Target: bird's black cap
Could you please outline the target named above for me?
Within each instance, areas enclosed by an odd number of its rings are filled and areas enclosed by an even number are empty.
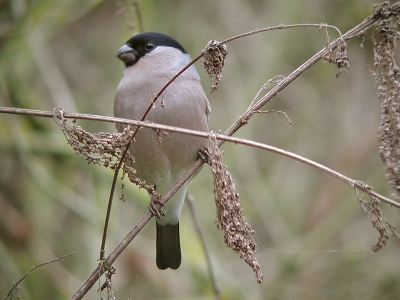
[[[180,43],[173,38],[165,34],[156,32],[146,32],[135,35],[125,43],[140,53],[142,51],[144,52],[140,54],[145,54],[146,50],[146,44],[149,43],[153,44],[155,47],[160,46],[166,46],[175,48],[180,50],[186,54],[186,51]]]
[[[181,51],[182,53],[187,54],[186,50],[183,47],[180,43],[168,35],[156,32],[145,32],[136,35],[131,38],[121,47],[116,56],[125,62],[126,66],[130,66],[134,64],[142,57],[153,50],[158,46],[163,46],[175,48]]]

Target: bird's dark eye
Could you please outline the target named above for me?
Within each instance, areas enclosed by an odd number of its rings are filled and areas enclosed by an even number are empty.
[[[145,45],[145,49],[148,51],[149,51],[153,49],[154,49],[155,46],[153,46],[155,45],[149,42],[148,41]]]

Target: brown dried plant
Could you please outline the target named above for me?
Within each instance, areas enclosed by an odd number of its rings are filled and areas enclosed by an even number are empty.
[[[330,63],[332,63],[336,64],[339,69],[339,72],[334,75],[338,78],[344,71],[345,71],[350,68],[349,59],[348,60],[347,50],[347,46],[344,40],[345,39],[339,39],[337,49],[333,50],[329,47],[330,43],[328,39],[326,45],[326,51],[323,57],[324,60]]]
[[[263,281],[263,276],[260,271],[260,264],[255,256],[256,250],[256,244],[252,236],[255,232],[251,227],[243,213],[243,209],[241,206],[239,194],[236,192],[235,185],[231,176],[223,162],[223,152],[219,149],[216,137],[211,132],[209,149],[210,158],[209,156],[210,171],[214,187],[214,197],[217,210],[217,215],[214,221],[217,224],[217,228],[224,231],[224,241],[227,246],[240,255],[241,258],[252,268],[256,275],[258,284]]]
[[[400,107],[400,71],[395,59],[396,42],[400,37],[398,30],[399,24],[399,17],[393,17],[394,13],[391,11],[389,3],[386,2],[376,8],[376,12],[380,14],[382,18],[376,26],[377,36],[377,41],[374,41],[374,62],[375,70],[373,74],[375,78],[375,86],[378,98],[381,104],[381,121],[378,134],[380,145],[379,151],[380,156],[386,167],[386,176],[390,186],[397,192],[392,196],[399,201],[400,197]]]
[[[63,112],[60,108],[56,108],[53,112],[53,118],[65,135],[67,142],[74,150],[77,155],[82,155],[85,157],[89,164],[93,164],[106,167],[115,170],[118,166],[127,144],[131,141],[133,132],[130,126],[126,127],[122,133],[112,133],[100,132],[95,134],[85,131],[82,127],[77,125],[64,117]],[[146,183],[135,176],[136,170],[131,165],[134,161],[134,157],[128,152],[125,157],[122,166],[123,176],[127,175],[130,181],[140,187],[145,189],[151,194],[157,195],[156,194],[154,187],[146,184]],[[123,193],[121,200],[124,200]]]
[[[105,281],[101,286],[99,290],[102,292],[105,289],[107,289],[107,300],[116,300],[112,287],[112,276],[115,274],[116,270],[115,268],[111,266],[105,273]],[[106,300],[106,297],[105,299],[101,293],[101,300]]]
[[[379,251],[386,243],[390,236],[394,236],[398,239],[400,239],[400,234],[396,230],[396,228],[387,221],[383,216],[382,211],[379,206],[380,201],[376,196],[369,195],[370,201],[365,200],[363,196],[359,193],[357,189],[355,188],[356,197],[365,211],[366,211],[373,226],[379,233],[379,237],[377,243],[371,248],[375,252]],[[366,187],[368,189],[372,188],[359,181],[357,183],[358,185]]]
[[[217,90],[222,77],[222,67],[223,69],[225,59],[228,53],[227,45],[222,44],[215,40],[211,40],[202,51],[203,57],[201,64],[205,69],[209,76],[212,82],[211,92]]]
[[[374,64],[375,70],[372,72],[375,79],[375,86],[377,93],[377,97],[381,104],[381,119],[378,134],[380,144],[379,151],[380,156],[386,167],[386,177],[390,187],[397,191],[392,196],[399,202],[400,184],[400,87],[400,70],[396,63],[395,58],[396,40],[400,39],[400,33],[396,31],[399,26],[399,19],[396,11],[392,11],[389,1],[375,7],[374,15],[381,17],[379,22],[375,25],[377,40],[374,40]],[[390,236],[394,236],[400,240],[400,235],[393,226],[382,216],[382,212],[379,206],[380,200],[372,195],[370,195],[370,201],[366,201],[356,190],[356,195],[361,205],[368,214],[373,227],[379,232],[379,237],[377,243],[371,248],[375,252],[379,251],[386,243]]]

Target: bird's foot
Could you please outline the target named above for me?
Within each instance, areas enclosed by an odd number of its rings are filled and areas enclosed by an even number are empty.
[[[200,148],[198,155],[203,161],[205,163],[209,165],[213,164],[212,163],[210,158],[210,154],[208,148]]]
[[[164,203],[160,201],[158,196],[152,195],[150,203],[148,207],[149,211],[155,216],[158,218],[162,217],[160,216],[165,216],[165,214],[161,207],[165,205]]]

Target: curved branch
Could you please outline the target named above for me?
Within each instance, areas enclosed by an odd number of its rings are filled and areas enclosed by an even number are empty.
[[[207,138],[213,135],[222,145],[225,141],[257,148],[278,154],[308,165],[326,173],[348,184],[353,187],[363,191],[368,194],[396,207],[400,208],[400,203],[375,192],[367,185],[358,180],[352,179],[332,169],[292,152],[265,144],[241,138],[231,136],[224,134],[218,134],[193,130],[177,127],[160,124],[128,119],[119,118],[96,115],[64,112],[63,117],[71,119],[81,119],[131,125],[184,134]],[[28,115],[47,117],[53,117],[53,112],[18,108],[0,107],[0,113],[6,113]],[[168,194],[173,195],[183,184],[202,164],[198,164],[202,160],[198,160],[188,171],[186,176],[183,178],[182,183],[170,190]],[[161,198],[166,200],[166,194]]]

